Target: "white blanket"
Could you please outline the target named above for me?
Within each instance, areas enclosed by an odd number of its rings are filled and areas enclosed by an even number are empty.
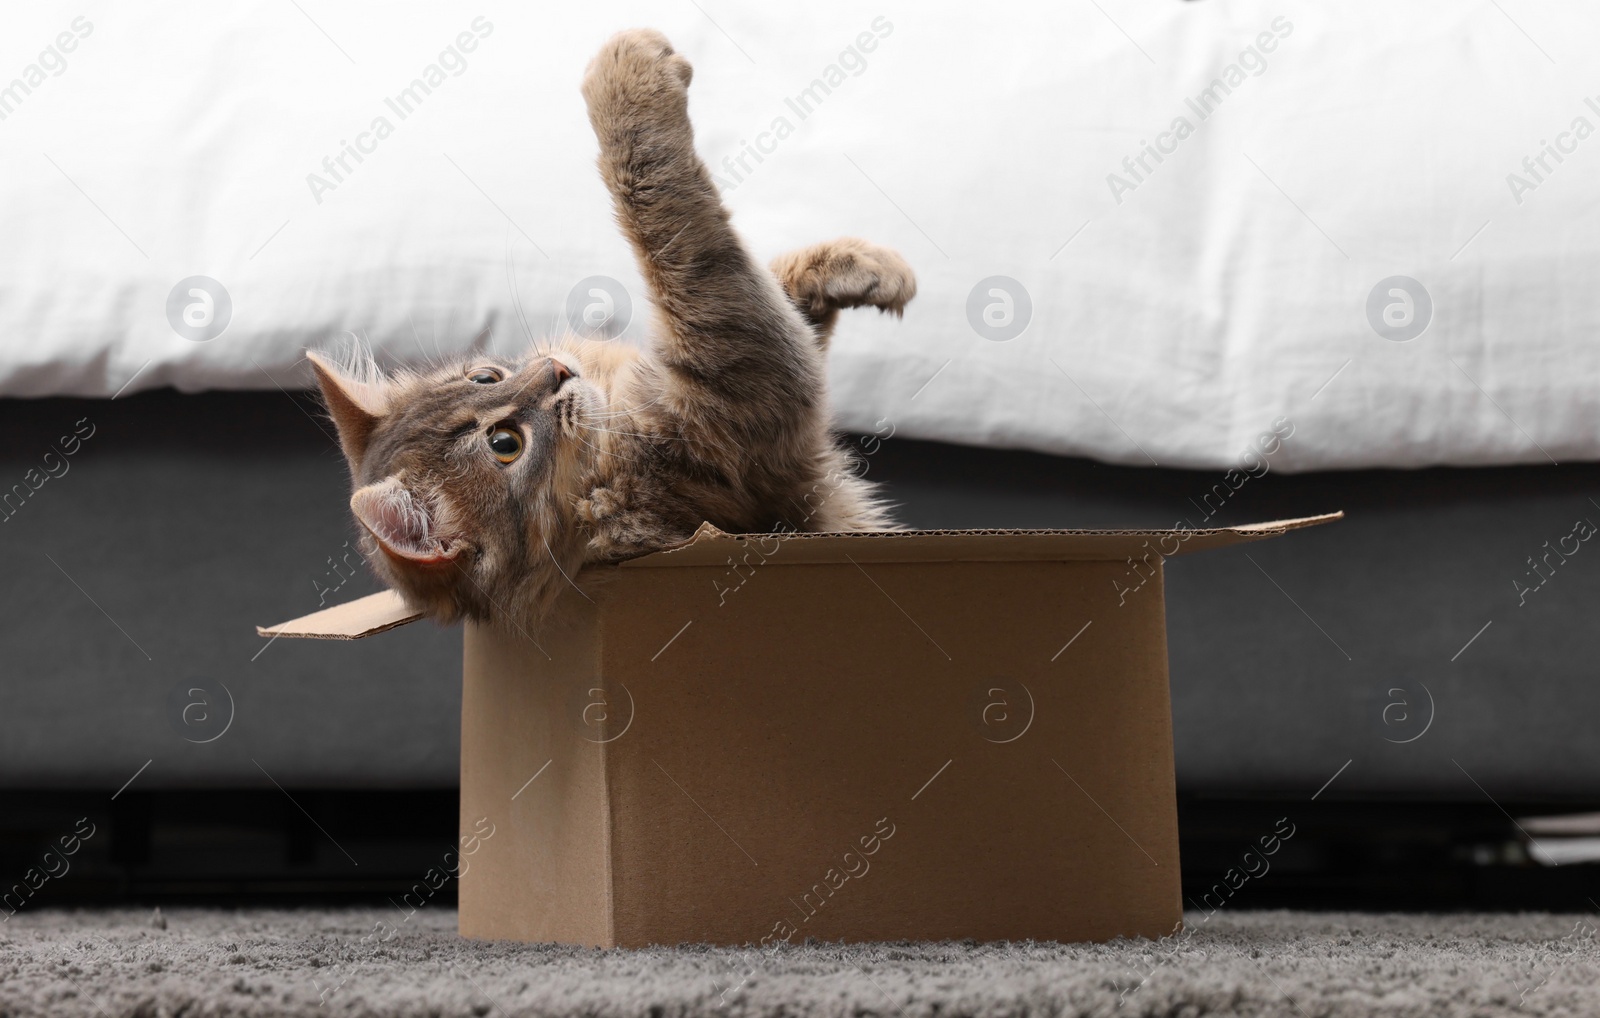
[[[969,4],[516,3],[355,5],[313,0],[225,4],[172,0],[161,5],[12,4],[0,48],[0,394],[109,396],[149,388],[296,388],[310,383],[301,353],[356,332],[391,362],[450,354],[490,325],[495,348],[510,351],[565,321],[569,291],[586,276],[615,276],[634,303],[623,343],[648,330],[648,305],[599,180],[578,85],[586,59],[615,28],[659,26],[696,65],[691,103],[701,152],[717,172],[738,225],[761,257],[831,236],[855,233],[901,249],[923,285],[904,321],[847,313],[830,360],[840,426],[968,443],[1032,448],[1136,465],[1228,467],[1265,433],[1293,431],[1271,458],[1278,469],[1532,462],[1600,457],[1600,222],[1600,63],[1592,53],[1600,12],[1573,2],[1299,2],[1135,0]]]

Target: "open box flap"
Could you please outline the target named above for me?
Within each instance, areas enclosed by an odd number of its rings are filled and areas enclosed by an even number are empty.
[[[783,564],[814,564],[844,562],[1035,561],[1114,560],[1152,555],[1165,558],[1201,550],[1268,539],[1291,531],[1342,519],[1343,512],[1217,529],[1093,530],[951,530],[836,533],[728,534],[705,522],[690,539],[677,546],[621,563],[623,569],[724,565],[730,556],[743,556],[752,551]],[[256,628],[260,636],[354,640],[379,633],[420,619],[421,614],[409,608],[398,593],[387,590],[274,626]]]
[[[265,637],[291,637],[353,640],[383,632],[420,619],[422,615],[407,606],[400,595],[392,590],[384,590],[350,602],[336,605],[279,625],[268,627],[257,627],[258,634]]]
[[[725,565],[728,558],[752,552],[788,564],[847,562],[1023,561],[1116,560],[1155,554],[1162,559],[1213,548],[1268,539],[1292,531],[1342,519],[1343,512],[1215,529],[1063,530],[963,530],[877,531],[845,533],[790,533],[728,534],[705,522],[688,542],[622,563],[623,568]]]

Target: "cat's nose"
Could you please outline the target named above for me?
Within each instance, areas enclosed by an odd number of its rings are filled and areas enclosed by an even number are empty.
[[[550,360],[555,388],[559,389],[563,383],[574,376],[572,371],[564,364],[555,358],[551,358]]]

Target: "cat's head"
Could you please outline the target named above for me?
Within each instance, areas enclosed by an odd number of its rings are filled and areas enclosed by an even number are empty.
[[[537,618],[581,563],[582,549],[572,521],[572,505],[592,452],[583,436],[585,416],[598,409],[601,393],[580,375],[581,363],[567,352],[511,362],[484,356],[423,374],[406,372],[384,377],[370,361],[344,367],[314,353],[308,355],[352,473],[354,492],[349,504],[363,532],[363,550],[381,576],[414,607],[441,621],[507,619],[514,625]]]

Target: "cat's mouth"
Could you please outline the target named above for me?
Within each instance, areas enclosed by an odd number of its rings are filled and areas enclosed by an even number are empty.
[[[454,536],[436,533],[435,522],[436,514],[425,500],[416,496],[394,477],[362,488],[352,496],[351,507],[356,518],[371,535],[385,554],[396,563],[415,567],[436,568],[450,566],[468,545]]]

